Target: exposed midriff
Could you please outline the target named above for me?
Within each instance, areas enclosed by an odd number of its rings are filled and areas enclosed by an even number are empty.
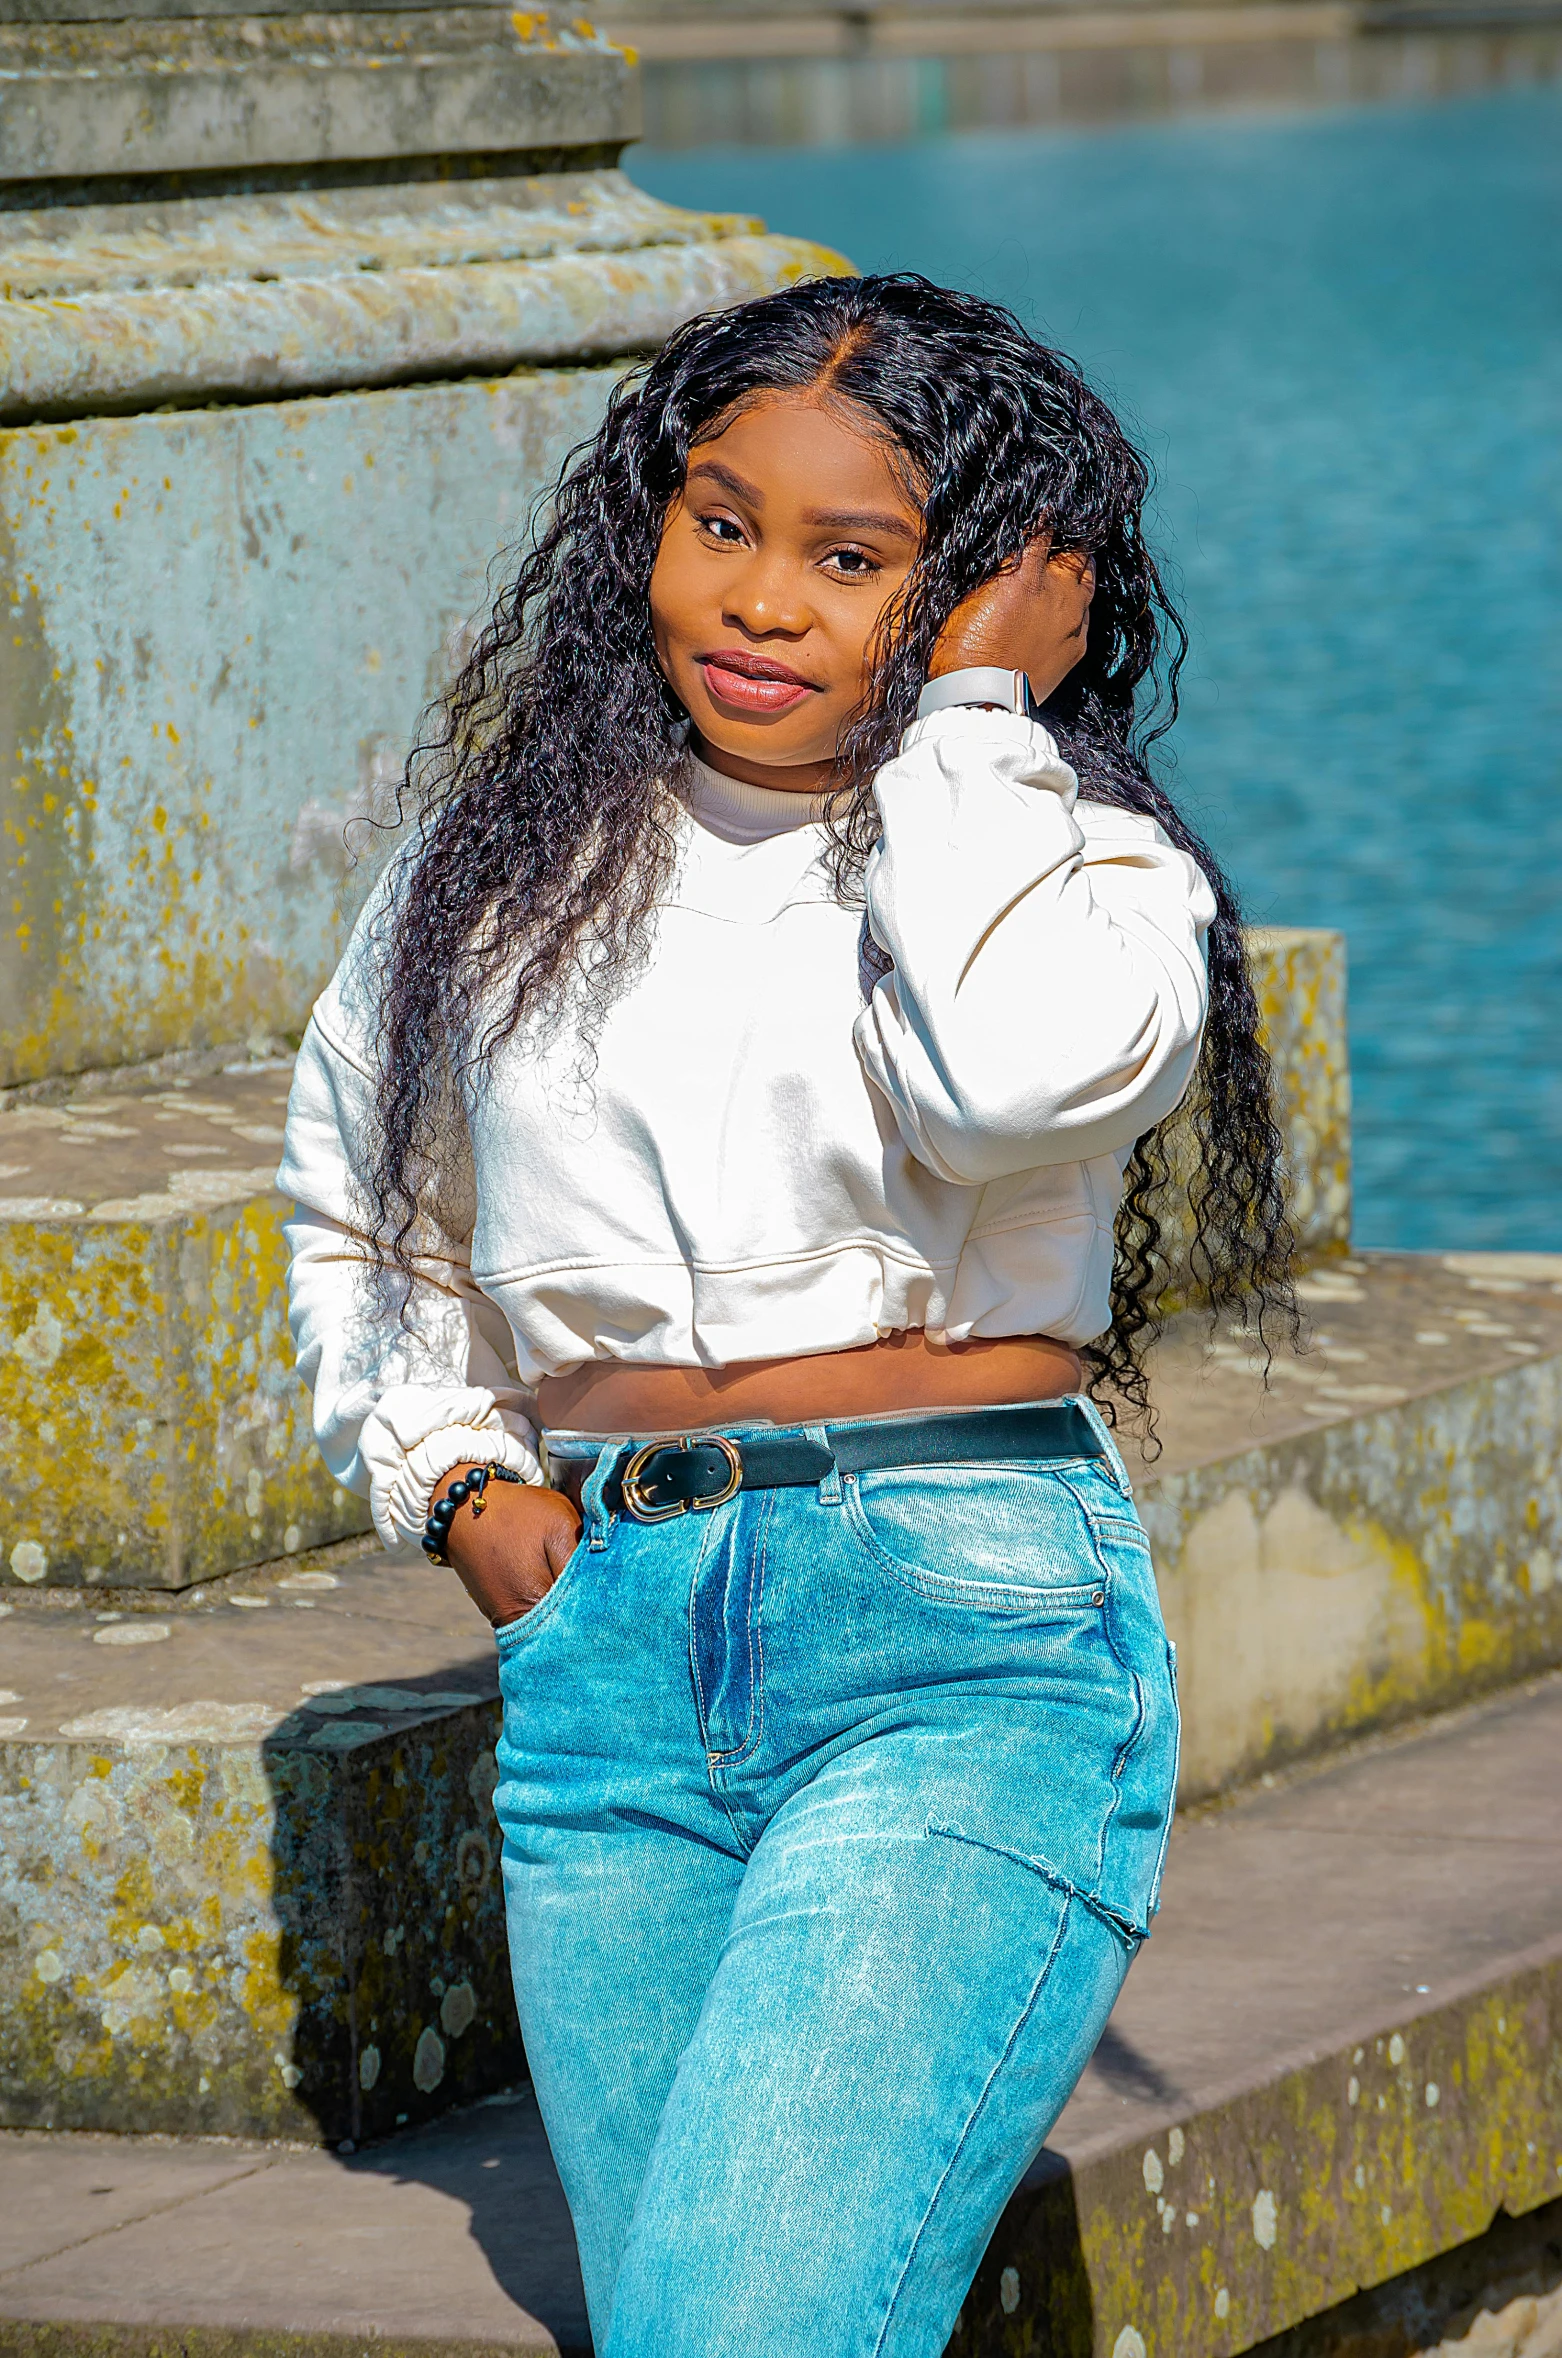
[[[596,1360],[540,1385],[537,1396],[541,1421],[548,1427],[600,1433],[664,1432],[717,1428],[759,1418],[786,1425],[906,1411],[1006,1405],[1067,1395],[1079,1389],[1082,1362],[1073,1348],[1046,1337],[999,1338],[948,1345],[915,1330],[893,1334],[865,1347],[787,1359],[752,1361],[715,1369]]]

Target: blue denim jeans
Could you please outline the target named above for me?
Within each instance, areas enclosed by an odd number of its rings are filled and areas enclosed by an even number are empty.
[[[599,1496],[612,1451],[585,1483],[582,1544],[538,1608],[498,1634],[504,1715],[498,1794],[514,1986],[535,2089],[574,2220],[598,2358],[933,2358],[944,2346],[994,2225],[1088,2061],[1155,1906],[1177,1773],[1174,1675],[1145,1537],[1117,1459],[920,1468],[741,1494],[719,1509],[649,1526],[606,1515]]]

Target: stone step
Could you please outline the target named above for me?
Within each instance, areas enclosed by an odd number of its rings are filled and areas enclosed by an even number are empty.
[[[280,1156],[291,1059],[244,1062],[198,1080],[91,1090],[57,1104],[20,1103],[0,1119],[0,1428],[0,1583],[177,1589],[254,1561],[280,1557],[366,1528],[365,1507],[334,1485],[313,1447],[308,1402],[296,1379],[286,1313],[285,1205],[270,1186]],[[68,1469],[70,1478],[39,1479],[42,1468]]]
[[[1202,1797],[1370,1727],[1432,1709],[1562,1660],[1562,1254],[1370,1255],[1329,1261],[1300,1282],[1312,1340],[1303,1355],[1280,1354],[1266,1395],[1258,1380],[1262,1363],[1242,1341],[1185,1317],[1170,1331],[1153,1371],[1164,1454],[1134,1468],[1170,1630],[1179,1647],[1185,1724],[1183,1799]]]
[[[490,1815],[497,1689],[488,1634],[452,1580],[351,1547],[244,1572],[182,1593],[15,1590],[0,1633],[0,2123],[357,2140],[502,2084],[517,2068]],[[1305,1280],[1321,1336],[1311,1355],[1280,1361],[1266,1397],[1241,1350],[1190,1315],[1169,1335],[1156,1374],[1165,1450],[1141,1486],[1172,1631],[1182,1647],[1187,1801],[1219,1792],[1370,1729],[1449,1706],[1562,1661],[1562,1510],[1556,1462],[1562,1376],[1562,1260],[1544,1256],[1359,1257]]]
[[[1521,2220],[1562,2193],[1562,1826],[1554,1801],[1562,1752],[1562,1681],[1552,1678],[1262,1788],[1176,1827],[1163,1912],[1081,2086],[1000,2225],[950,2347],[956,2358],[1028,2351],[1083,2358],[1225,2358],[1470,2242],[1502,2211]],[[0,2144],[0,2347],[39,2358],[113,2358],[174,2347],[199,2358],[344,2358],[368,2344],[385,2353],[586,2353],[588,2344],[568,2222],[530,2095],[522,2089],[352,2155],[254,2143],[12,2133]],[[1416,2347],[1378,2321],[1362,2352]]]

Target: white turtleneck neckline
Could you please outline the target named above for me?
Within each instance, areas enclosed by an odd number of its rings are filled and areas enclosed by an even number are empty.
[[[715,836],[734,845],[756,844],[818,822],[824,815],[825,797],[761,787],[720,774],[691,752],[685,755],[683,782],[687,802],[698,823]]]

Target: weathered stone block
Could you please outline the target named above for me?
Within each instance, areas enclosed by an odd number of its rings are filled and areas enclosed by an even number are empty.
[[[638,131],[638,95],[628,58],[579,18],[543,7],[520,13],[493,6],[250,15],[241,26],[171,8],[153,21],[0,25],[0,175],[13,181],[72,180],[115,174],[159,175],[300,165],[319,171],[334,164],[601,145],[614,149]]]
[[[11,622],[0,656],[0,731],[14,912],[0,941],[0,1084],[298,1029],[335,961],[364,881],[349,873],[344,828],[385,808],[420,706],[445,675],[447,644],[482,604],[486,564],[554,475],[561,452],[593,429],[613,375],[583,371],[241,408],[138,416],[0,434],[0,570]]]
[[[420,1570],[286,1571],[217,1605],[187,1607],[172,1618],[13,1613],[3,1631],[7,1676],[44,1704],[0,1748],[0,2114],[7,2122],[334,2139],[375,2134],[512,2079],[522,2063],[508,1981],[492,1802],[497,1716],[492,1653],[465,1598]]]
[[[283,1200],[270,1191],[287,1090],[287,1068],[235,1073],[201,1086],[80,1099],[71,1108],[23,1107],[0,1119],[0,1159],[10,1175],[0,1209],[0,1583],[181,1588],[246,1563],[293,1553],[366,1527],[365,1507],[333,1484],[313,1447],[308,1400],[298,1386],[287,1322]]]
[[[1318,1333],[1309,1353],[1277,1359],[1268,1396],[1255,1394],[1259,1356],[1189,1314],[1171,1332],[1152,1371],[1166,1453],[1138,1479],[1169,1629],[1182,1654],[1183,1799],[1198,1799],[1333,1743],[1553,1666],[1562,1658],[1562,1255],[1371,1256],[1325,1264],[1301,1285]]]
[[[1261,927],[1248,931],[1249,954],[1277,1085],[1277,1113],[1285,1138],[1291,1213],[1302,1248],[1309,1255],[1349,1247],[1351,1227],[1351,1093],[1346,994],[1347,956],[1344,934],[1321,929]]]

